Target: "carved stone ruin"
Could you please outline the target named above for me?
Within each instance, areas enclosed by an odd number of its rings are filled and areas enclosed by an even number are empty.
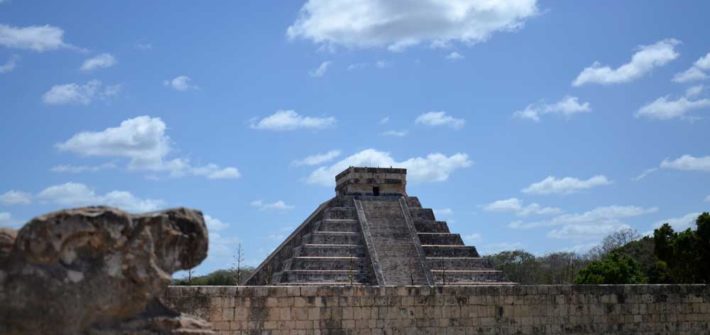
[[[0,334],[214,334],[208,322],[171,310],[158,301],[170,283],[172,272],[193,268],[207,256],[208,234],[201,211],[181,208],[139,215],[131,215],[117,209],[106,207],[86,207],[55,212],[35,218],[18,231],[0,228]]]

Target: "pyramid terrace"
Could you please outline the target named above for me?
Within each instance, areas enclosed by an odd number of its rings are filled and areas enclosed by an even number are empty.
[[[390,168],[350,167],[336,176],[336,195],[321,205],[261,264],[247,281],[246,285],[365,285],[374,286],[397,285],[466,285],[506,283],[499,271],[492,269],[489,263],[479,255],[475,247],[464,245],[460,235],[450,231],[446,222],[436,220],[432,209],[422,207],[419,199],[406,193],[406,169]]]

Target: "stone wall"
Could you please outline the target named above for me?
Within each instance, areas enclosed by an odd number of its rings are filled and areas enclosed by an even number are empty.
[[[710,334],[710,285],[590,285],[586,286],[501,286],[431,287],[419,286],[397,287],[327,287],[289,286],[235,287],[170,287],[164,298],[166,303],[180,310],[208,319],[219,334]]]

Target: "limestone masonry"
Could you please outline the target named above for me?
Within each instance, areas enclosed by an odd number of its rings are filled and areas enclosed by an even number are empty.
[[[545,334],[559,335],[572,334],[655,335],[697,335],[710,334],[710,287],[706,285],[586,285],[532,286],[504,285],[478,286],[410,286],[406,287],[286,286],[198,287],[170,287],[164,299],[170,306],[209,320],[218,334],[266,334],[270,335],[305,334],[335,335],[356,334],[446,335],[483,334],[512,335]]]
[[[408,196],[406,192],[406,169],[351,167],[336,176],[336,196],[322,204],[261,264],[247,281],[246,285],[331,285],[338,284],[361,285],[444,285],[506,284],[499,271],[495,270],[481,257],[473,246],[465,246],[459,234],[450,233],[446,222],[436,220],[432,209],[422,207],[417,197]]]

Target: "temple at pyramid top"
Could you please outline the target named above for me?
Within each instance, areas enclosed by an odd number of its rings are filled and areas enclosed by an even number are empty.
[[[500,271],[494,270],[486,260],[480,257],[474,246],[465,246],[460,235],[450,232],[447,222],[437,221],[432,210],[421,206],[419,199],[408,195],[406,191],[406,169],[394,168],[350,167],[336,175],[335,196],[322,204],[293,232],[267,258],[246,281],[247,285],[431,285],[509,284],[503,280]]]
[[[351,195],[370,195],[374,196],[385,195],[406,196],[406,169],[396,168],[350,167],[336,175],[336,194],[340,196]]]

